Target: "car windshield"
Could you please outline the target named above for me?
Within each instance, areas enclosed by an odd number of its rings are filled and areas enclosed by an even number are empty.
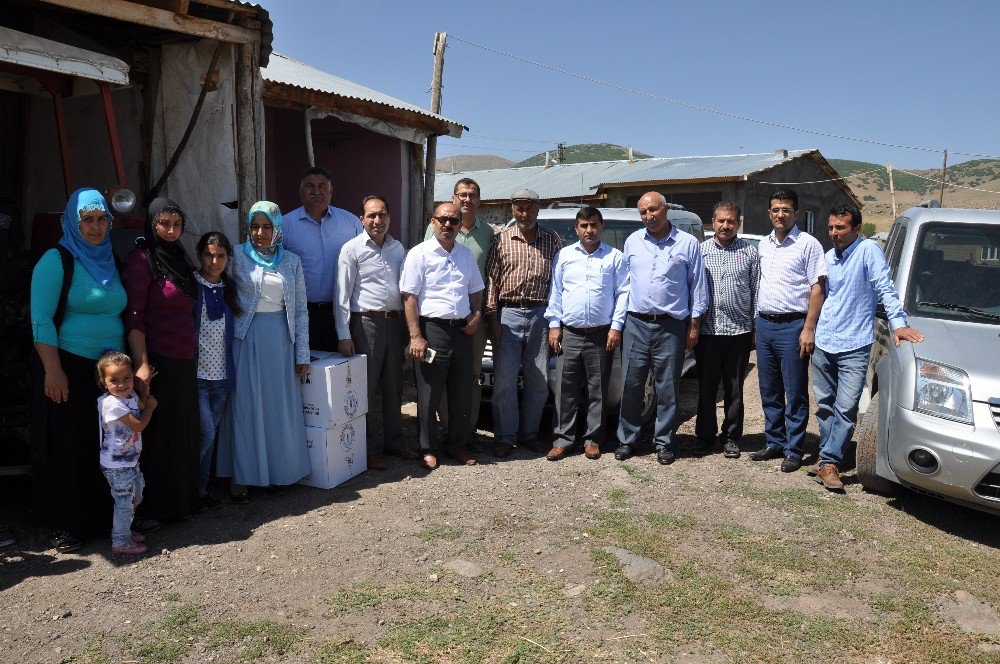
[[[977,322],[1000,324],[1000,225],[948,224],[929,224],[922,229],[911,274],[912,285],[906,304],[907,311],[913,315]]]

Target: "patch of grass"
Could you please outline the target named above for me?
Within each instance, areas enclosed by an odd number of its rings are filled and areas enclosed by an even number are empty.
[[[342,590],[325,602],[330,606],[329,614],[334,615],[349,613],[362,609],[377,607],[389,602],[402,599],[412,599],[425,598],[428,594],[426,588],[410,583],[384,586],[369,582],[362,582]]]
[[[177,602],[181,601],[181,597],[179,593],[175,592],[168,592],[162,596],[161,600],[167,602]]]
[[[617,507],[623,507],[627,506],[629,498],[631,494],[628,490],[621,488],[613,488],[608,495],[610,502]]]
[[[697,518],[691,515],[683,514],[653,513],[644,515],[646,520],[652,525],[663,530],[686,530],[694,527],[698,522]]]
[[[207,631],[207,649],[214,649],[242,644],[242,652],[237,657],[237,661],[251,661],[273,655],[283,655],[293,650],[298,641],[305,633],[305,629],[268,620],[257,621],[224,621],[209,623]]]
[[[428,524],[418,533],[418,537],[424,541],[430,541],[439,539],[449,541],[453,541],[457,539],[461,536],[461,530],[452,526],[444,524]]]
[[[641,469],[631,464],[625,463],[619,463],[619,467],[623,470],[630,476],[635,479],[644,483],[648,483],[652,481],[653,477],[651,473],[645,469]]]
[[[365,646],[348,637],[336,639],[329,639],[320,648],[314,659],[315,664],[365,664],[374,660],[369,657],[369,649]]]
[[[111,657],[105,652],[103,645],[103,641],[106,636],[106,632],[101,632],[87,638],[85,647],[83,651],[60,660],[59,664],[111,664]]]

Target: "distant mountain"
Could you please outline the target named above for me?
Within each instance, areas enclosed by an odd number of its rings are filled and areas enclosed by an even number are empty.
[[[514,162],[505,158],[493,155],[457,155],[437,158],[436,165],[436,172],[456,172],[506,168],[513,166]]]
[[[578,163],[624,159],[628,158],[628,151],[626,147],[612,144],[602,143],[600,144],[581,144],[566,146],[564,150],[565,156],[565,163]],[[534,166],[545,165],[545,153],[543,152],[516,164],[518,167],[525,166]],[[634,158],[648,158],[650,155],[634,150],[633,154]],[[556,155],[556,149],[551,149],[550,156],[554,159]]]

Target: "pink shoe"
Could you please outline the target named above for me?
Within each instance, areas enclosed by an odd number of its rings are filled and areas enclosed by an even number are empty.
[[[144,544],[135,542],[128,542],[126,544],[112,547],[112,553],[115,555],[139,555],[147,553],[147,548]]]
[[[135,543],[143,543],[145,540],[145,536],[141,533],[133,530],[130,537],[131,541]]]

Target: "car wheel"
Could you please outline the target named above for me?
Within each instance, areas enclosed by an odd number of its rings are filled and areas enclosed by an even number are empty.
[[[878,475],[876,471],[878,409],[879,395],[875,393],[872,397],[862,421],[857,431],[856,464],[857,475],[862,486],[867,491],[885,494],[893,493],[896,488],[896,484]]]

